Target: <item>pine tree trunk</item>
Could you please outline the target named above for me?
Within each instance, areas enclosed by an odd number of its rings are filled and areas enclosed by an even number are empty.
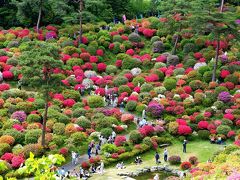
[[[44,114],[42,128],[42,146],[44,149],[45,145],[45,141],[46,127],[47,118],[48,112],[48,104],[49,98],[48,91],[46,91],[45,106]]]
[[[172,51],[172,55],[175,55],[176,53],[177,44],[178,44],[179,35],[177,35],[177,37],[175,41],[173,50]]]
[[[216,52],[215,61],[212,77],[212,81],[215,82],[216,80],[216,73],[218,64],[219,56],[220,41],[219,35],[217,38],[217,43]]]
[[[80,29],[79,34],[80,38],[79,42],[81,45],[82,41],[82,18],[83,4],[83,0],[80,0],[79,5],[79,9],[80,17],[79,22],[80,20]]]
[[[41,19],[42,9],[42,0],[39,1],[39,7],[40,5],[39,10],[38,19],[37,23],[37,27],[36,28],[38,34],[39,32],[39,27]]]
[[[223,12],[224,4],[224,0],[221,0],[221,3],[220,12]]]

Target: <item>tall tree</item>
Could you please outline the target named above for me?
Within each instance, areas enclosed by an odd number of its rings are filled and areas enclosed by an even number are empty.
[[[201,34],[209,34],[209,38],[216,41],[217,43],[216,47],[215,60],[212,77],[212,81],[216,81],[216,74],[219,58],[220,44],[221,38],[223,38],[230,34],[234,35],[236,39],[239,39],[239,34],[237,31],[236,23],[235,22],[236,18],[236,14],[231,12],[224,12],[224,13],[217,11],[215,4],[217,2],[214,0],[209,1],[207,0],[201,0],[197,1],[193,1],[195,9],[192,9],[191,15],[189,19],[189,21],[193,31],[196,35],[197,36]],[[206,1],[210,3],[206,5]]]
[[[46,125],[48,110],[48,104],[50,99],[49,94],[52,90],[57,90],[61,84],[61,76],[52,72],[56,68],[61,68],[63,64],[59,59],[59,48],[49,43],[41,42],[30,42],[28,51],[23,52],[19,59],[19,63],[22,68],[23,81],[34,88],[41,92],[44,97],[45,101],[45,106],[42,127],[42,146],[45,147],[45,141]]]

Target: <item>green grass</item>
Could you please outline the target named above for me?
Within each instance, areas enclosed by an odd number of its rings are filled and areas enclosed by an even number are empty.
[[[187,145],[187,153],[183,153],[182,150],[182,142],[176,141],[173,142],[172,146],[167,147],[169,154],[169,156],[175,155],[179,155],[181,157],[182,161],[188,161],[188,157],[194,156],[198,157],[198,161],[201,162],[205,162],[210,158],[218,151],[223,149],[224,147],[220,145],[212,144],[209,143],[209,141],[205,141],[196,139],[195,141],[190,141]],[[124,162],[125,166],[126,164],[126,169],[118,170],[115,167],[115,165],[111,167],[107,167],[104,174],[102,175],[97,174],[90,178],[90,179],[95,180],[103,180],[112,179],[117,180],[122,178],[116,174],[122,172],[130,172],[135,171],[138,169],[148,166],[152,166],[156,165],[154,156],[155,152],[154,150],[151,150],[147,152],[141,155],[141,156],[143,160],[143,164],[139,165],[136,165],[132,162],[134,161],[134,157],[129,159],[129,160]],[[163,160],[163,154],[164,148],[160,148],[162,149],[158,149],[162,163],[162,165],[166,165],[166,164]],[[179,166],[175,166],[175,168],[179,168]],[[227,142],[228,145],[231,142]],[[169,165],[168,162],[167,165]]]

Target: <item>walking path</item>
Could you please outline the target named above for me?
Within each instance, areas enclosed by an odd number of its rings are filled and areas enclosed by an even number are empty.
[[[73,170],[79,166],[80,164],[81,166],[81,163],[88,160],[88,155],[86,154],[82,154],[84,155],[79,156],[77,160],[76,165],[72,164],[71,160],[69,163],[68,163],[62,166],[61,168],[63,168],[67,171],[69,171]],[[139,116],[129,112],[124,109],[122,109],[123,113],[129,113],[133,115],[134,115],[135,118],[142,118]],[[129,134],[126,134],[125,136],[128,142],[129,138]],[[107,106],[104,108],[110,109],[114,107],[111,106]],[[93,155],[92,153],[92,157],[96,157]],[[134,123],[136,123],[135,121]]]

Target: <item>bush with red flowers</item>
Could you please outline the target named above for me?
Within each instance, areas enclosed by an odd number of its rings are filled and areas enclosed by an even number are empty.
[[[130,124],[128,123],[133,122],[134,118],[135,117],[131,114],[123,114],[121,117],[121,121],[126,124]]]
[[[21,156],[14,156],[11,161],[11,166],[14,168],[18,168],[22,165],[21,164],[25,162],[25,159]]]
[[[60,149],[59,152],[61,154],[66,157],[67,156],[69,151],[68,148],[64,147]]]
[[[12,72],[10,71],[5,71],[2,73],[3,79],[8,80],[13,79],[14,76]]]
[[[189,162],[182,162],[180,166],[181,169],[183,170],[187,170],[191,168],[192,164]]]
[[[190,126],[184,125],[179,125],[178,128],[178,134],[181,135],[188,135],[192,133],[192,130]]]
[[[112,155],[111,153],[111,158],[116,159],[120,158],[119,157],[118,153],[113,153]]]
[[[0,84],[0,91],[10,90],[8,89],[10,89],[10,85],[5,83],[1,83],[3,84]]]
[[[200,121],[198,124],[198,128],[201,129],[207,129],[209,124],[207,121]]]
[[[2,155],[1,158],[3,160],[7,161],[9,164],[11,162],[13,157],[14,157],[14,154],[10,153],[6,153]]]
[[[89,53],[85,52],[84,52],[80,54],[80,58],[84,61],[86,62],[90,60],[91,55]]]
[[[121,135],[117,135],[119,136],[116,136],[114,143],[116,146],[121,146],[125,143],[123,142],[126,142],[126,137]]]
[[[154,129],[153,126],[149,125],[146,125],[140,128],[139,129],[140,134],[144,137],[152,135],[154,133]]]
[[[100,63],[97,65],[98,71],[99,72],[104,72],[106,69],[107,65],[104,63]]]
[[[63,105],[66,107],[71,107],[76,103],[74,99],[67,99],[63,101]]]
[[[84,161],[83,163],[82,161],[81,167],[86,170],[88,170],[90,168],[90,164],[88,162]]]

